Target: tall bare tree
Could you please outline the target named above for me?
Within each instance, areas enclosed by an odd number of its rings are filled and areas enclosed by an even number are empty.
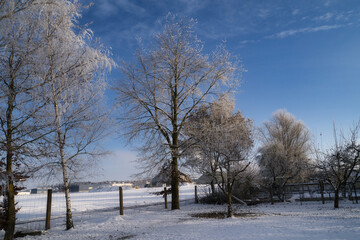
[[[223,193],[227,196],[228,208],[228,217],[233,217],[232,199],[233,187],[236,181],[239,181],[250,164],[249,157],[250,152],[253,145],[252,121],[246,118],[239,112],[233,112],[234,108],[234,101],[225,95],[221,97],[207,108],[203,108],[191,115],[186,125],[185,131],[191,142],[193,142],[189,158],[192,165],[204,173],[209,174],[219,187]]]
[[[75,33],[75,23],[80,14],[81,6],[76,1],[60,0],[46,0],[41,3],[42,9],[40,17],[43,31],[41,37],[44,41],[44,46],[36,53],[43,58],[37,73],[47,83],[43,88],[43,99],[51,104],[46,108],[47,114],[47,121],[54,127],[54,133],[46,137],[47,142],[54,151],[46,166],[60,167],[63,180],[66,204],[66,229],[73,228],[69,187],[69,167],[79,166],[81,161],[91,157],[97,157],[100,153],[94,144],[105,135],[106,131],[107,114],[103,105],[101,105],[106,84],[104,74],[109,67],[113,64],[107,53],[99,46],[93,45],[91,39],[91,31],[88,29]]]
[[[279,110],[273,114],[273,118],[269,121],[264,123],[264,128],[260,130],[260,137],[261,145],[258,151],[258,161],[265,184],[269,189],[272,201],[274,194],[278,196],[281,201],[285,200],[285,184],[301,181],[307,176],[310,162],[309,158],[310,150],[310,137],[308,129],[303,122],[296,120],[294,116],[284,110]]]
[[[123,63],[122,67],[123,77],[115,88],[118,95],[118,102],[122,112],[120,119],[128,131],[129,140],[140,137],[149,143],[145,148],[153,151],[151,144],[155,142],[165,147],[167,154],[162,156],[162,160],[169,160],[171,167],[172,209],[179,209],[179,183],[178,172],[179,160],[181,153],[179,149],[179,142],[183,129],[185,121],[197,106],[207,100],[209,94],[217,94],[220,86],[227,87],[235,85],[240,80],[233,77],[236,69],[235,65],[230,62],[230,55],[223,47],[219,47],[210,55],[202,55],[202,45],[193,33],[194,20],[181,18],[170,14],[165,18],[162,32],[155,36],[155,45],[148,51],[139,51],[136,56],[136,63]]]
[[[320,176],[333,187],[334,191],[334,208],[339,208],[339,191],[344,187],[353,176],[356,180],[360,166],[360,145],[358,142],[359,137],[360,123],[358,123],[354,128],[350,130],[349,138],[343,135],[338,138],[335,127],[334,125],[334,133],[335,143],[333,147],[325,152],[317,151],[317,167],[319,170]]]

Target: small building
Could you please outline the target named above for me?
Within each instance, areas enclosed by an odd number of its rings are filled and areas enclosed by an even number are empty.
[[[31,190],[29,190],[25,189],[27,190],[22,190],[17,193],[17,195],[30,195]]]
[[[88,182],[78,182],[76,183],[70,184],[69,188],[70,192],[88,192],[97,187],[97,185],[96,183]]]
[[[114,187],[127,187],[132,188],[133,186],[133,184],[132,183],[120,182],[113,182],[112,185]]]
[[[70,192],[85,192],[96,191],[107,190],[111,191],[116,189],[116,187],[121,187],[130,188],[134,187],[132,183],[121,182],[111,181],[105,181],[103,182],[95,182],[97,183],[91,182],[77,182],[70,184],[69,189],[70,187]]]
[[[150,185],[153,186],[160,187],[164,185],[162,184],[171,185],[171,171],[170,167],[163,166],[158,174],[150,181]],[[179,182],[182,183],[192,183],[192,181],[189,176],[179,171]]]
[[[47,193],[48,189],[46,188],[35,188],[30,190],[30,194],[43,194]]]

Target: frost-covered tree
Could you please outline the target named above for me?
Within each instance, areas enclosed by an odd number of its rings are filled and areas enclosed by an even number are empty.
[[[94,144],[106,134],[107,112],[105,106],[101,104],[106,84],[104,74],[109,67],[113,64],[107,53],[101,47],[92,43],[91,37],[92,33],[87,29],[79,31],[75,23],[80,14],[81,6],[76,1],[60,0],[39,0],[38,2],[42,7],[39,15],[41,28],[40,36],[43,40],[43,46],[36,52],[41,58],[36,72],[47,84],[42,87],[42,100],[49,103],[46,109],[46,120],[54,129],[53,133],[46,136],[45,140],[49,145],[49,156],[46,166],[55,169],[59,169],[62,174],[66,204],[66,229],[73,228],[69,187],[69,171],[77,169],[85,161],[102,153]]]
[[[213,138],[210,145],[208,141],[205,141],[208,136],[210,130],[220,123],[222,118],[228,118],[232,113],[234,109],[234,101],[231,100],[228,95],[223,95],[213,102],[199,106],[194,113],[191,114],[185,125],[184,131],[185,137],[183,146],[184,150],[184,156],[186,159],[185,165],[199,173],[203,174],[207,177],[210,177],[210,183],[212,194],[215,194],[215,186],[217,182],[220,154],[214,147],[217,148],[222,140],[223,139]]]
[[[273,114],[273,118],[271,120],[264,123],[264,127],[260,131],[260,137],[261,145],[259,149],[257,158],[261,173],[264,179],[264,183],[269,190],[271,196],[271,200],[273,200],[273,195],[277,195],[281,201],[285,200],[285,184],[301,181],[308,175],[310,147],[310,138],[308,129],[303,122],[296,120],[294,116],[284,110],[279,110]]]
[[[9,1],[1,1],[0,16],[2,16],[0,23],[0,117],[0,127],[1,174],[3,201],[3,213],[5,217],[4,228],[5,232],[5,239],[12,239],[14,234],[16,209],[14,197],[17,189],[15,182],[24,174],[36,166],[32,160],[42,155],[40,139],[46,134],[47,130],[46,124],[39,120],[42,110],[46,103],[38,100],[38,94],[44,82],[36,76],[34,69],[37,65],[38,56],[34,53],[41,47],[42,43],[37,34],[39,30],[37,14],[38,12],[35,5],[24,5],[28,1],[7,0]]]
[[[89,31],[81,31],[75,25],[76,20],[79,16],[80,6],[77,1],[56,0],[43,0],[27,1],[9,0],[0,2],[0,69],[0,88],[1,162],[2,192],[4,193],[5,239],[13,239],[16,211],[14,197],[16,190],[14,183],[19,177],[19,173],[41,168],[33,159],[39,159],[45,155],[51,159],[60,156],[64,172],[64,179],[66,179],[66,160],[71,161],[85,154],[94,153],[95,148],[91,144],[103,135],[104,119],[106,115],[98,104],[103,92],[104,87],[103,70],[112,64],[107,55],[101,48],[94,48],[88,40]],[[67,227],[72,226],[71,218],[67,223]],[[57,147],[58,151],[49,151]],[[67,191],[67,201],[69,196]]]
[[[169,14],[165,19],[162,32],[156,35],[155,44],[147,51],[138,51],[135,63],[125,63],[121,66],[123,77],[116,87],[121,114],[120,119],[127,132],[129,139],[139,137],[144,140],[144,148],[152,151],[144,157],[143,166],[152,167],[159,165],[159,160],[170,161],[171,171],[172,209],[179,209],[179,179],[178,174],[179,161],[181,154],[179,142],[186,120],[196,107],[208,99],[209,94],[217,94],[222,87],[227,88],[236,84],[239,80],[234,77],[235,65],[230,62],[230,54],[221,46],[209,55],[202,54],[202,45],[193,33],[194,21]],[[158,157],[152,152],[159,149],[159,144],[165,151]]]
[[[228,217],[233,217],[232,200],[233,187],[236,181],[242,180],[242,173],[244,173],[250,164],[249,155],[253,144],[252,121],[246,118],[239,112],[234,112],[234,101],[227,96],[222,96],[207,107],[202,107],[196,112],[191,115],[186,124],[185,132],[192,146],[188,151],[187,156],[191,165],[203,173],[210,175],[213,181],[217,183],[222,192],[227,196],[228,208]]]
[[[5,20],[3,19],[14,17],[12,16],[26,9],[31,6],[31,4],[36,0],[0,0],[0,21]],[[9,6],[11,3],[11,8],[9,8]]]

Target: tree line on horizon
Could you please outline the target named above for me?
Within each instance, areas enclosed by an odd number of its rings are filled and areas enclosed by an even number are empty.
[[[203,45],[194,32],[196,20],[169,14],[162,20],[162,31],[155,35],[147,49],[139,47],[133,62],[123,61],[117,64],[112,59],[108,50],[94,38],[91,30],[78,24],[83,6],[79,2],[70,0],[0,0],[0,125],[1,129],[0,142],[1,151],[0,174],[2,202],[0,206],[0,227],[5,230],[5,239],[13,239],[17,209],[14,196],[19,189],[18,182],[30,177],[60,175],[64,186],[66,206],[66,229],[74,228],[69,191],[69,177],[80,175],[105,153],[98,142],[113,131],[111,115],[115,115],[123,134],[129,141],[141,140],[139,161],[144,172],[148,173],[169,166],[171,178],[172,209],[180,209],[179,198],[179,168],[186,167],[211,176],[211,189],[214,194],[216,184],[228,201],[228,217],[233,216],[232,201],[235,182],[260,180],[271,194],[284,201],[285,195],[284,188],[286,184],[305,181],[316,171],[318,178],[330,183],[335,189],[334,207],[338,208],[338,195],[342,186],[359,173],[359,158],[358,127],[351,130],[351,137],[341,136],[330,150],[321,151],[312,147],[309,131],[303,122],[284,110],[279,110],[260,128],[256,128],[251,120],[235,109],[234,93],[239,88],[243,67],[226,49],[224,45],[219,45],[209,54],[203,54]],[[119,67],[122,73],[120,78],[112,87],[116,94],[115,112],[111,113],[105,103],[106,75],[113,67]],[[255,141],[259,141],[259,148],[254,150]]]

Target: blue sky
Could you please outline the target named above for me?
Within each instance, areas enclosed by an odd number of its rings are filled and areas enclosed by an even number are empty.
[[[204,53],[208,53],[224,40],[229,52],[241,60],[247,72],[243,74],[243,83],[236,95],[236,108],[255,121],[255,125],[259,126],[271,117],[272,113],[279,109],[285,109],[303,121],[309,128],[319,143],[321,133],[324,146],[331,143],[333,134],[332,128],[334,120],[338,128],[347,129],[360,119],[360,112],[358,108],[360,81],[360,0],[235,0],[224,1],[216,0],[134,0],[94,0],[94,5],[83,13],[82,23],[92,22],[90,27],[105,46],[111,48],[115,60],[133,61],[132,55],[138,47],[136,39],[141,38],[144,43],[149,42],[153,34],[161,30],[159,22],[168,12],[197,19],[198,23],[195,30],[198,37],[204,44]],[[104,175],[97,179],[129,179],[130,175],[136,172],[136,165],[130,161],[135,159],[136,154],[119,139],[113,139],[107,146],[116,153],[103,160]],[[110,81],[116,80],[120,75],[115,69],[109,77]]]

